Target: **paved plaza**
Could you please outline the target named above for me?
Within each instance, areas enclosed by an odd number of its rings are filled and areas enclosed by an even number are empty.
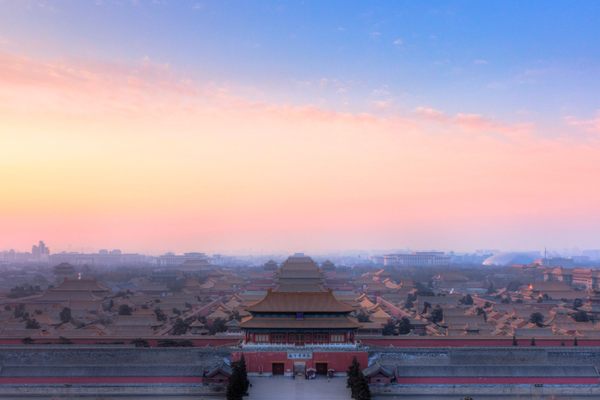
[[[300,378],[294,379],[287,377],[250,377],[252,387],[249,392],[249,399],[266,400],[313,400],[317,399],[338,400],[346,400],[350,399],[350,391],[346,387],[346,378],[338,377],[328,381],[325,377],[313,380],[308,380]]]

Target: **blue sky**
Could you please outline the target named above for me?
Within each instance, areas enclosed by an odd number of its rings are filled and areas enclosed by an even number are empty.
[[[14,2],[4,1],[0,18],[2,36],[37,54],[124,61],[148,58],[155,62],[168,64],[189,75],[211,81],[249,88],[255,95],[292,103],[319,103],[335,109],[356,111],[367,110],[373,103],[383,101],[405,111],[424,105],[452,113],[460,112],[479,113],[512,121],[533,119],[548,126],[566,115],[590,116],[599,108],[600,70],[600,3],[593,1],[514,1],[492,2],[468,1],[378,1],[374,2],[352,1],[245,2],[229,1],[101,1]]]

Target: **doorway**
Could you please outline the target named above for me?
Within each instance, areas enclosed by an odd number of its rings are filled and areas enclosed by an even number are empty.
[[[272,375],[284,375],[284,363],[272,363]]]
[[[327,375],[328,369],[328,363],[318,362],[315,364],[316,374],[319,375]]]
[[[304,362],[294,362],[293,366],[295,375],[299,375],[304,376],[306,371],[306,363]]]

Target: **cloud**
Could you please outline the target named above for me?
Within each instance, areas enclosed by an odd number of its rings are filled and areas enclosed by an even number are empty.
[[[442,112],[433,108],[429,107],[418,107],[414,110],[416,115],[432,120],[440,122],[445,122],[450,119]]]
[[[596,117],[588,119],[584,119],[578,118],[574,116],[565,116],[564,120],[567,125],[578,128],[591,133],[600,134],[600,110],[596,113]]]
[[[25,244],[32,232],[53,237],[56,247],[69,243],[101,246],[102,241],[122,241],[124,248],[181,248],[181,242],[230,250],[234,240],[240,246],[273,248],[273,243],[293,243],[299,248],[347,245],[365,246],[364,237],[423,238],[420,244],[429,245],[432,231],[450,238],[477,238],[494,225],[493,234],[509,235],[510,227],[534,227],[542,234],[548,231],[547,221],[572,224],[600,221],[600,190],[590,184],[600,173],[600,145],[565,135],[551,139],[538,134],[530,124],[506,122],[466,110],[451,113],[425,105],[409,111],[394,106],[381,112],[345,112],[332,108],[270,100],[257,101],[232,83],[216,83],[186,76],[171,65],[146,58],[132,64],[34,58],[0,52],[0,178],[4,191],[0,199],[1,243],[21,238]],[[582,119],[566,118],[567,125],[596,130],[598,118]],[[391,90],[384,86],[374,91],[367,100],[379,101],[384,109]],[[334,78],[309,83],[318,91],[320,83],[336,90]]]
[[[486,65],[490,63],[487,60],[483,59],[475,59],[473,62],[474,64],[479,65]]]
[[[393,43],[396,47],[402,47],[404,43],[402,39],[403,38],[398,38],[394,40]]]
[[[418,107],[414,110],[414,114],[425,120],[434,122],[447,128],[459,128],[462,132],[485,134],[500,134],[502,137],[515,139],[531,134],[533,130],[532,124],[528,123],[514,124],[509,124],[502,122],[474,113],[458,113],[454,115],[449,115],[439,110],[429,107]]]

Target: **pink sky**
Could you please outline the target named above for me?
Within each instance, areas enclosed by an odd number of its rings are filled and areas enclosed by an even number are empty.
[[[464,111],[453,115],[426,105],[393,113],[371,109],[361,113],[340,112],[308,104],[283,104],[250,98],[234,84],[223,85],[188,79],[174,67],[143,62],[130,64],[34,58],[6,51],[0,55],[0,248],[26,249],[42,238],[55,250],[112,248],[152,253],[167,251],[317,251],[398,247],[455,249],[493,248],[594,247],[600,216],[600,119],[582,120],[569,116],[551,137],[530,121],[511,123]]]

